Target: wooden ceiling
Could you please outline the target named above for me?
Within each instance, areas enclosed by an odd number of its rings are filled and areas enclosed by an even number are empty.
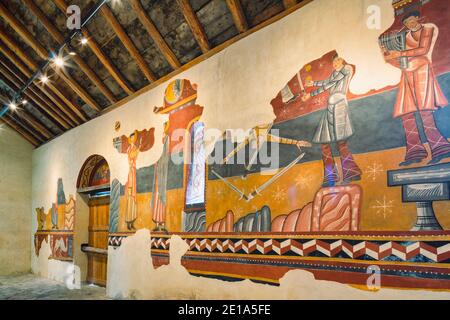
[[[9,110],[0,121],[15,130],[36,147],[71,129],[122,104],[138,95],[216,53],[232,43],[294,11],[311,0],[116,0],[111,0],[102,6],[93,19],[82,30],[82,35],[89,40],[86,45],[80,45],[81,36],[73,39],[70,44],[77,54],[68,56],[67,64],[63,69],[52,65],[48,70],[49,81],[44,84],[36,79],[21,96],[28,101],[15,110]],[[67,39],[71,31],[66,28],[66,10],[68,5],[76,4],[81,8],[83,17],[101,0],[0,0],[0,103],[8,105],[16,93]]]

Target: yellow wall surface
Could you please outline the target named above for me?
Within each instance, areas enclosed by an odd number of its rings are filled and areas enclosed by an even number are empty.
[[[31,179],[32,175],[31,170],[31,161],[33,146],[26,141],[18,134],[2,123],[0,126],[0,275],[5,275],[30,271],[31,245],[30,237],[31,227]]]

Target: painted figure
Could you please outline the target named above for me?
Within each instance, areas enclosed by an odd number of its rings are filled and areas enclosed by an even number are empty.
[[[437,127],[434,118],[434,111],[441,107],[447,106],[448,102],[441,89],[434,73],[432,62],[433,51],[439,31],[437,26],[431,23],[421,24],[420,19],[420,14],[417,10],[405,15],[402,21],[404,26],[407,30],[405,50],[399,51],[389,51],[386,47],[382,47],[385,55],[385,60],[396,67],[401,68],[402,72],[397,100],[395,104],[393,116],[402,120],[406,136],[406,152],[405,159],[399,166],[406,166],[423,161],[429,155],[420,138],[416,115],[421,117],[426,138],[430,146],[432,158],[429,164],[435,164],[446,158],[450,158],[450,144]],[[406,66],[399,64],[402,58],[407,58]]]
[[[41,208],[37,208],[35,209],[37,214],[38,230],[43,230],[45,229],[46,215],[42,206]]]
[[[58,229],[58,211],[57,206],[54,202],[52,205],[51,211],[51,215],[52,229]]]
[[[156,226],[155,231],[166,231],[165,225],[166,217],[166,209],[167,197],[166,199],[167,188],[168,168],[170,156],[169,151],[169,137],[167,134],[168,123],[166,123],[164,132],[163,141],[163,152],[160,158],[155,166],[153,185],[154,187],[151,204],[152,212],[152,219]]]
[[[156,226],[155,231],[167,231],[166,224],[166,218],[167,204],[166,199],[169,163],[171,155],[183,154],[186,159],[189,149],[185,149],[189,144],[188,140],[189,134],[187,134],[192,127],[200,118],[203,112],[203,106],[196,104],[197,94],[197,85],[186,79],[177,79],[169,83],[165,91],[164,102],[163,106],[154,108],[154,113],[160,115],[168,115],[168,120],[165,124],[163,140],[164,149],[161,157],[155,167],[153,186],[153,196],[151,204],[152,214],[152,219]],[[180,137],[179,133],[182,133]]]
[[[329,91],[328,105],[316,130],[313,140],[314,143],[321,144],[324,167],[324,187],[333,186],[339,181],[339,174],[333,158],[331,147],[331,143],[337,143],[340,155],[343,175],[343,183],[361,180],[361,171],[354,160],[353,156],[348,147],[347,141],[353,134],[353,130],[349,115],[347,96],[350,82],[353,75],[353,68],[345,62],[345,60],[337,55],[333,56],[333,66],[334,70],[328,79],[321,81],[307,80],[306,87],[320,87],[317,89],[304,95],[301,99],[305,102],[312,97],[316,96],[326,91]]]
[[[123,136],[114,139],[114,147],[121,153],[127,153],[128,157],[129,170],[127,182],[125,186],[126,208],[125,220],[128,230],[136,230],[134,224],[137,218],[137,202],[136,197],[137,193],[136,172],[136,163],[139,153],[150,150],[154,143],[154,128],[149,129],[151,130],[137,131],[133,132],[129,137]]]

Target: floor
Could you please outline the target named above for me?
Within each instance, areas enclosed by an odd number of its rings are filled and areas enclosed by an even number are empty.
[[[69,290],[64,284],[30,274],[23,274],[25,275],[7,276],[0,276],[0,300],[107,300],[105,288],[89,285],[82,286],[81,290]]]

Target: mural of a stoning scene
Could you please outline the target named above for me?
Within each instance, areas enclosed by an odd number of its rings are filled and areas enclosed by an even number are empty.
[[[170,236],[178,233],[191,247],[181,261],[190,274],[232,281],[245,279],[277,285],[280,278],[291,269],[303,269],[312,272],[316,278],[355,285],[367,283],[367,267],[377,265],[383,276],[383,287],[450,289],[450,144],[448,140],[450,136],[450,37],[449,9],[446,1],[412,0],[394,0],[395,23],[379,36],[379,52],[388,64],[402,71],[397,85],[355,96],[349,89],[358,67],[334,49],[297,70],[292,70],[292,76],[270,103],[276,116],[274,123],[262,123],[248,132],[244,139],[235,140],[231,129],[224,132],[211,154],[207,154],[204,137],[206,128],[202,120],[203,107],[195,103],[202,89],[187,79],[178,79],[168,84],[161,107],[154,107],[153,116],[168,116],[162,141],[155,141],[155,128],[131,132],[113,139],[112,146],[129,161],[127,181],[123,184],[113,177],[111,182],[109,246],[118,247],[125,238],[144,228],[152,230],[151,253],[155,267],[169,263]],[[162,143],[163,149],[159,161],[148,167],[136,168],[139,153],[150,152],[155,143]],[[260,156],[276,149],[281,157],[275,171]],[[173,137],[177,129],[185,129],[186,135]],[[46,232],[57,234],[46,221]]]

